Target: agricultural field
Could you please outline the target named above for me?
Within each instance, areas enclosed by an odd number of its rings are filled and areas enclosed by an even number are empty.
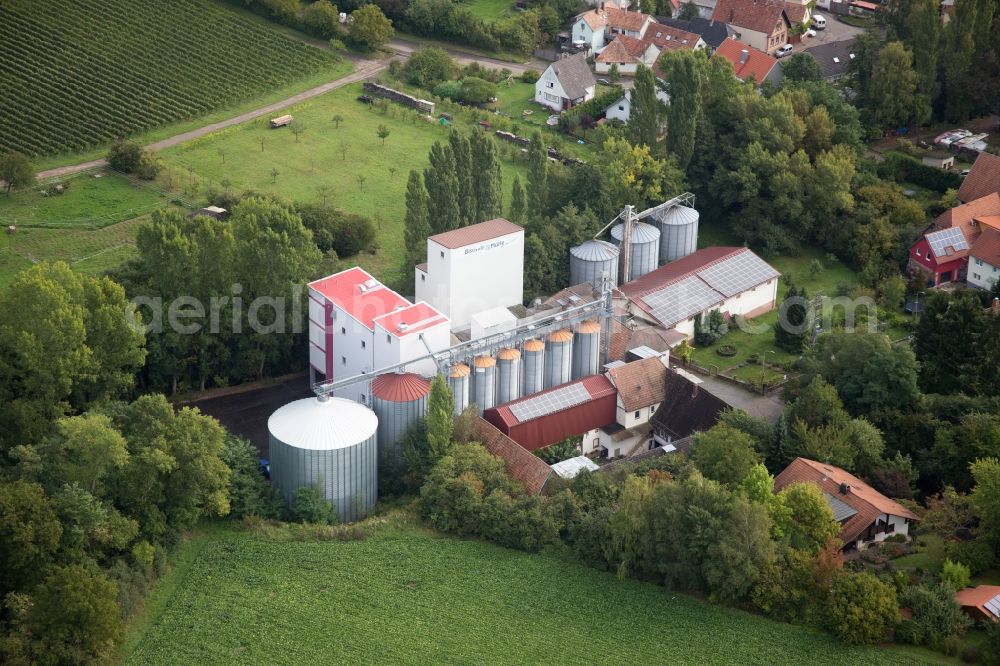
[[[198,542],[182,546],[181,563],[159,582],[150,597],[150,608],[130,630],[120,655],[124,664],[333,663],[437,663],[546,664],[615,663],[876,665],[934,663],[926,653],[846,646],[819,632],[777,623],[674,593],[648,583],[624,581],[556,555],[530,555],[481,542],[442,537],[388,517],[375,527],[364,526],[368,537],[358,540],[309,541],[279,532],[264,536],[222,528],[207,532]]]
[[[174,0],[168,3],[149,0],[54,0],[46,2],[7,0],[0,11],[0,132],[0,152],[17,149],[33,157],[76,152],[170,123],[187,119],[270,92],[289,83],[323,71],[338,72],[347,68],[331,53],[289,38],[261,22],[210,0]]]
[[[472,15],[485,21],[494,21],[507,15],[512,11],[513,0],[470,0],[462,5]]]

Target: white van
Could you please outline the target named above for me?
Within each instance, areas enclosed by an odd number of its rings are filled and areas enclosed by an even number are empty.
[[[814,14],[812,18],[812,24],[815,29],[821,30],[825,29],[826,25],[826,19],[822,15]]]

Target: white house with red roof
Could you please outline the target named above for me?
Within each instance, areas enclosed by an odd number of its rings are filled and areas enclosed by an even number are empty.
[[[370,373],[379,369],[396,365],[448,348],[451,344],[449,319],[428,303],[420,302],[414,304],[382,284],[361,268],[355,267],[308,284],[309,318],[310,377],[312,382],[334,380]],[[334,392],[337,396],[367,402],[366,388],[363,383]],[[432,361],[406,368],[411,372],[431,374],[435,371]]]
[[[473,315],[497,308],[521,305],[523,297],[524,247],[524,229],[502,218],[495,219],[438,234],[427,238],[427,262],[415,267],[415,299],[428,303],[449,318],[455,330],[470,326]]]

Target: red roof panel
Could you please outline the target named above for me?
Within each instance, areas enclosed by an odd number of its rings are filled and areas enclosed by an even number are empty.
[[[777,64],[777,59],[772,56],[731,38],[727,38],[716,51],[716,55],[724,58],[732,64],[734,71],[734,75],[742,81],[747,81],[752,77],[757,84],[763,83],[766,78]],[[746,62],[742,61],[744,49],[747,51]]]
[[[429,395],[431,388],[430,382],[421,376],[411,373],[388,373],[376,377],[371,384],[371,393],[373,397],[392,402],[410,402]]]
[[[468,245],[489,240],[521,231],[523,228],[503,218],[495,218],[495,219],[441,233],[429,237],[429,239],[440,245],[450,249],[454,249]]]
[[[403,337],[418,333],[432,327],[449,321],[447,317],[425,302],[415,304],[378,317],[373,321],[395,337]]]
[[[410,302],[395,292],[381,284],[361,268],[355,267],[313,282],[307,285],[371,330],[375,319],[393,312],[397,308],[411,306]]]

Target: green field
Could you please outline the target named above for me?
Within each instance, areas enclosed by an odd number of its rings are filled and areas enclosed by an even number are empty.
[[[479,542],[440,537],[390,519],[390,523],[369,530],[367,539],[356,541],[275,540],[227,529],[211,531],[196,544],[183,546],[181,564],[161,580],[151,597],[150,608],[131,629],[123,648],[126,664],[337,664],[485,664],[830,664],[834,666],[925,663],[923,654],[844,646],[827,635],[716,606],[645,583],[624,581],[553,555],[530,555]]]
[[[466,10],[472,15],[485,21],[493,21],[502,17],[510,13],[513,4],[512,0],[471,0],[463,5]]]
[[[355,261],[385,281],[412,276],[411,270],[400,271],[407,174],[412,169],[422,170],[428,163],[427,152],[434,141],[446,141],[451,128],[472,129],[474,120],[468,112],[455,112],[455,123],[449,127],[428,121],[402,106],[389,104],[384,112],[355,100],[362,91],[361,84],[352,84],[288,110],[307,128],[298,139],[286,128],[271,130],[263,118],[160,152],[166,163],[180,172],[190,171],[217,184],[227,178],[234,189],[250,189],[274,193],[293,201],[319,201],[318,187],[330,187],[329,203],[343,209],[368,216],[375,221],[380,249],[377,255],[360,255]],[[505,191],[509,192],[515,173],[525,178],[523,165],[504,157],[502,162]],[[383,146],[376,133],[379,125],[386,125],[391,131]],[[332,118],[337,114],[344,118],[338,127]],[[279,171],[277,177],[272,177],[272,169]],[[225,153],[224,165],[220,151]]]
[[[312,74],[334,68],[336,56],[288,37],[255,20],[211,0],[176,0],[166,3],[143,0],[50,1],[8,0],[3,6],[0,24],[0,147],[0,151],[15,149],[33,155],[75,152],[179,120],[194,118],[213,110],[261,95]]]

